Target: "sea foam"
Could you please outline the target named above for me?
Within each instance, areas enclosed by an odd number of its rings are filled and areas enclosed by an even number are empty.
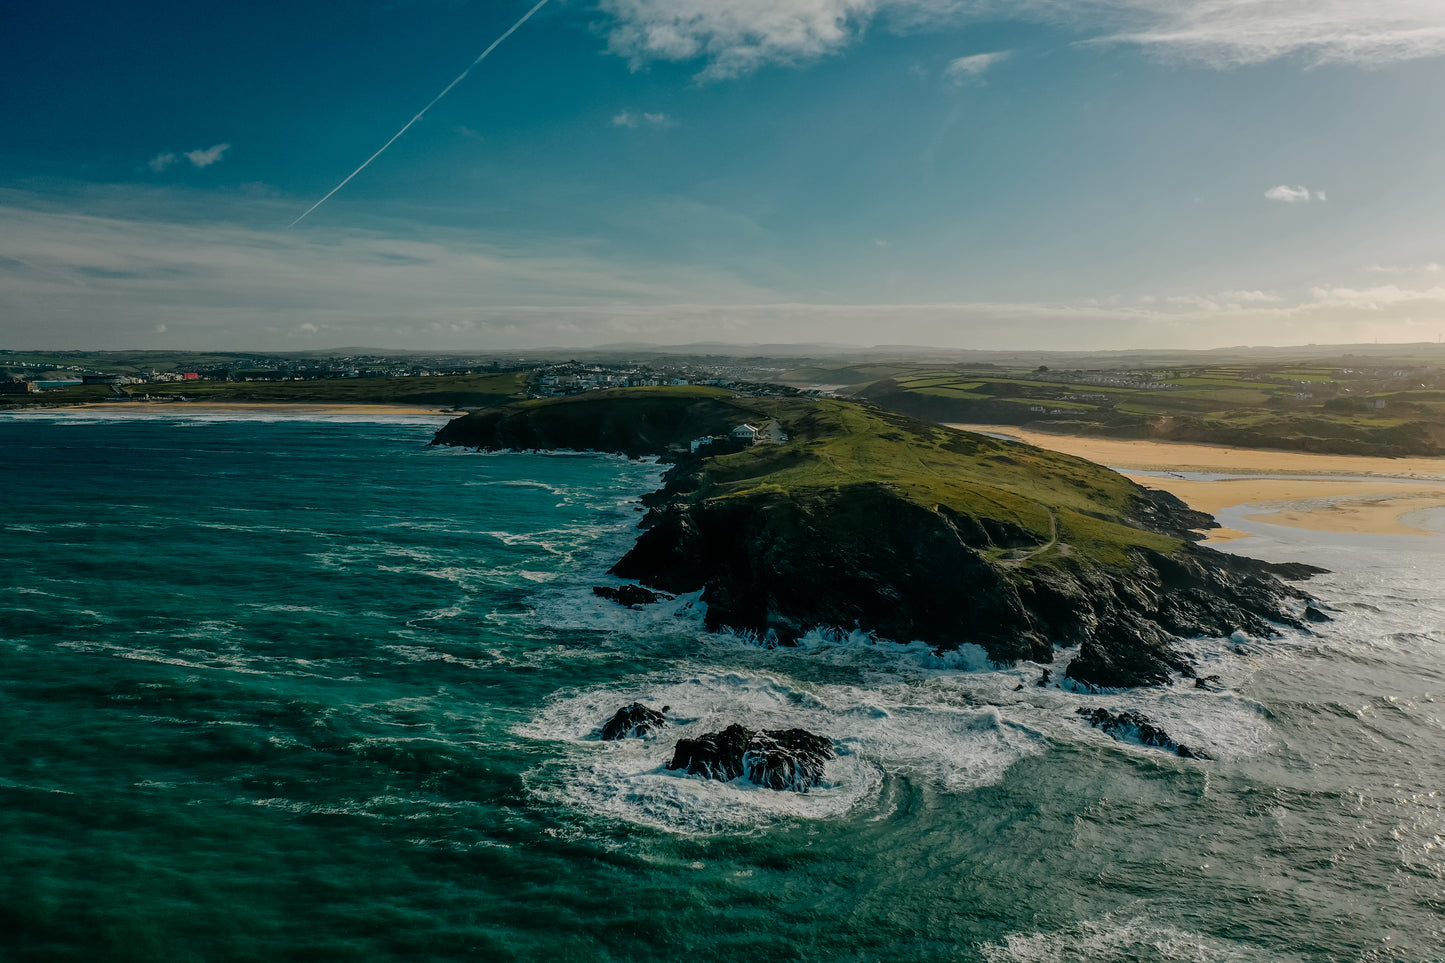
[[[835,818],[876,801],[885,777],[921,778],[953,792],[995,783],[1018,758],[1042,751],[1043,741],[1027,728],[1011,722],[995,707],[917,697],[907,685],[882,690],[837,684],[806,686],[773,676],[693,667],[693,671],[672,679],[658,674],[647,680],[561,693],[515,732],[526,738],[564,744],[560,758],[528,773],[527,786],[541,798],[580,810],[683,833],[706,833],[759,827],[787,817],[810,819]],[[734,722],[755,728],[802,728],[832,738],[839,756],[828,763],[823,784],[807,793],[773,792],[740,780],[725,784],[664,770],[675,740],[721,729]],[[635,701],[669,709],[670,725],[643,738],[604,743],[598,738],[601,724],[621,706]]]

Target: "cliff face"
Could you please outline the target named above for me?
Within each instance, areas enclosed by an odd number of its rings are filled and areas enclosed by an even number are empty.
[[[1182,542],[1172,554],[1143,548],[1131,551],[1126,567],[1100,566],[1068,554],[1042,562],[1032,553],[1044,548],[1030,532],[940,507],[929,510],[876,485],[867,483],[800,498],[774,492],[714,500],[690,495],[669,497],[649,514],[639,541],[611,571],[672,593],[703,589],[709,628],[736,628],[787,645],[814,627],[864,628],[888,639],[922,640],[944,651],[968,642],[983,646],[992,660],[1052,662],[1054,644],[1082,646],[1068,670],[1069,677],[1101,688],[1162,684],[1175,672],[1193,676],[1193,669],[1176,645],[1177,636],[1225,636],[1239,629],[1262,637],[1276,634],[1275,623],[1300,626],[1289,602],[1309,597],[1274,576],[1269,565]],[[1156,515],[1170,517],[1174,507],[1145,497]]]
[[[690,440],[728,432],[754,412],[732,404],[730,393],[720,390],[691,388],[673,392],[642,389],[594,393],[500,408],[487,408],[453,420],[439,430],[433,443],[501,450],[588,450],[623,454],[634,458],[652,455],[667,455],[672,448],[686,448]]]
[[[860,628],[894,640],[920,640],[944,650],[977,643],[996,661],[1052,662],[1054,644],[1082,646],[1067,675],[1101,688],[1158,684],[1194,670],[1176,644],[1177,636],[1275,633],[1275,624],[1297,625],[1305,594],[1276,577],[1309,575],[1301,566],[1286,570],[1194,545],[1194,529],[1215,524],[1166,493],[1145,490],[1092,463],[931,426],[844,403],[678,398],[667,415],[658,414],[658,398],[626,398],[620,407],[596,398],[459,418],[437,440],[489,448],[587,448],[636,454],[665,452],[708,424],[723,432],[741,420],[778,419],[793,441],[720,455],[678,453],[662,489],[644,500],[651,506],[636,545],[615,565],[613,573],[671,593],[702,589],[710,628],[731,627],[786,645],[814,627]]]

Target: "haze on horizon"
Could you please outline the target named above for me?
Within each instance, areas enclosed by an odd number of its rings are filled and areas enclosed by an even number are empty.
[[[0,348],[303,349],[353,344],[424,350],[478,350],[629,342],[916,344],[988,349],[1206,348],[1226,345],[1437,341],[1445,327],[1445,194],[1439,186],[1445,131],[1445,5],[1432,0],[614,0],[549,3],[366,170],[290,232],[284,228],[387,139],[532,3],[423,0],[217,6],[153,0],[140,10],[86,0],[59,0],[14,12],[0,38],[9,83],[0,164]]]

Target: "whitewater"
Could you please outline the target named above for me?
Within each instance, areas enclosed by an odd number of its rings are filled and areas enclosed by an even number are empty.
[[[1330,568],[1309,585],[1335,618],[1311,631],[1188,643],[1216,687],[1087,694],[1037,684],[1042,665],[991,666],[977,649],[947,655],[831,629],[812,632],[796,650],[706,631],[696,595],[635,612],[592,595],[635,535],[641,493],[657,487],[661,466],[606,456],[478,453],[427,447],[439,417],[88,412],[0,416],[0,585],[0,956],[16,959],[172,959],[1424,961],[1445,959],[1445,539],[1327,535],[1222,515],[1223,524],[1255,533],[1229,550]],[[737,722],[760,728],[801,726],[835,740],[824,783],[805,795],[702,780],[664,769],[673,742]],[[1187,760],[1090,729],[1077,708],[1141,711],[1213,761]],[[601,723],[630,701],[670,706],[671,726],[642,739],[602,743]]]

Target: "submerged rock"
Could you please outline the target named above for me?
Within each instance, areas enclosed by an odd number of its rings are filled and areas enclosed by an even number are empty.
[[[667,768],[728,782],[741,776],[764,788],[805,792],[822,781],[826,761],[835,757],[832,740],[800,728],[753,731],[735,723],[719,733],[708,733],[696,739],[679,739]]]
[[[1093,725],[1119,741],[1134,736],[1141,744],[1175,752],[1179,757],[1199,759],[1213,759],[1205,750],[1191,748],[1175,742],[1162,728],[1155,725],[1145,716],[1139,713],[1124,711],[1116,714],[1102,708],[1086,708],[1080,707],[1076,711]]]
[[[665,599],[669,600],[674,597],[665,593],[652,591],[637,585],[629,584],[620,587],[602,586],[596,586],[592,589],[595,595],[609,599],[630,608],[634,608],[644,605],[652,604]]]
[[[664,715],[670,707],[665,705],[660,712],[641,703],[635,702],[619,709],[603,727],[602,738],[609,741],[615,741],[630,737],[640,737],[653,730],[668,725]]]

